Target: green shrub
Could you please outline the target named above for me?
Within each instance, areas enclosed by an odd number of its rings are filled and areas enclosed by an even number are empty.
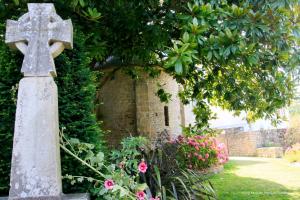
[[[1,148],[0,159],[0,195],[6,195],[8,191],[9,187],[9,179],[11,158],[12,146],[13,135],[15,114],[16,106],[16,94],[17,84],[21,78],[20,68],[22,63],[22,55],[18,52],[13,52],[9,50],[7,46],[4,42],[2,35],[3,35],[4,31],[3,27],[0,27],[0,144]]]
[[[60,127],[65,128],[64,132],[67,137],[77,138],[83,142],[94,144],[96,151],[105,149],[103,137],[104,132],[101,130],[94,114],[94,103],[96,92],[96,87],[97,75],[89,69],[90,59],[85,48],[85,36],[79,32],[75,32],[74,37],[74,50],[65,50],[55,61],[58,76],[56,80],[58,86],[59,110]],[[89,172],[86,168],[80,166],[79,163],[66,154],[62,152],[62,174],[72,174],[75,172],[79,175],[83,175]],[[74,186],[65,181],[64,182],[64,192],[85,192],[91,185],[87,184],[80,187]]]
[[[285,152],[284,158],[290,162],[300,162],[300,143],[295,143],[297,144],[292,145],[292,147],[287,148],[287,150]]]

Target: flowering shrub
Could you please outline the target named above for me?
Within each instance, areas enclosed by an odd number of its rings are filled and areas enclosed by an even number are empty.
[[[72,184],[88,181],[94,183],[94,187],[89,192],[93,195],[94,199],[117,200],[155,200],[182,199],[193,200],[216,199],[216,195],[212,187],[209,182],[202,179],[202,174],[186,169],[180,168],[176,159],[177,145],[166,143],[159,148],[151,149],[146,139],[142,137],[133,137],[125,138],[122,143],[122,148],[119,150],[113,150],[110,157],[105,160],[103,152],[93,153],[93,146],[85,143],[81,143],[76,139],[68,140],[62,136],[61,143],[62,149],[86,166],[91,169],[91,174],[89,177],[66,175],[65,178],[69,179]]]
[[[145,161],[141,159],[141,155],[139,151],[135,151],[133,147],[129,149],[128,145],[124,151],[115,151],[111,154],[116,157],[120,156],[120,161],[117,159],[109,160],[109,158],[105,158],[103,152],[93,153],[93,145],[80,142],[76,139],[66,139],[62,134],[61,143],[61,148],[71,155],[76,159],[81,162],[81,164],[89,168],[93,173],[89,176],[83,176],[65,175],[64,178],[70,180],[71,184],[88,182],[92,182],[95,186],[89,192],[97,199],[114,200],[119,199],[144,200],[148,200],[144,192],[148,188],[147,184],[143,183],[139,180],[139,173],[145,173],[147,170],[147,165]],[[129,142],[130,144],[134,143],[142,145],[144,138],[132,138]],[[106,164],[108,160],[110,164]]]
[[[217,199],[216,194],[211,184],[204,175],[200,171],[184,168],[181,167],[177,158],[179,144],[167,142],[169,143],[159,144],[160,148],[154,148],[149,151],[145,152],[144,156],[148,166],[147,172],[142,175],[143,180],[147,183],[153,197],[149,200],[167,200],[171,199],[178,200],[184,199],[189,200],[204,200],[208,199],[213,200]],[[158,146],[155,143],[154,146]]]
[[[284,155],[285,159],[286,159],[290,162],[300,162],[300,143],[295,143],[297,144],[292,145],[292,147],[287,148],[285,152],[285,157]]]
[[[218,142],[213,138],[207,136],[195,135],[190,137],[178,136],[175,142],[179,145],[179,152],[177,158],[182,166],[182,167],[192,169],[204,169],[209,167],[213,165],[223,164],[228,161],[228,156],[226,146],[222,143]]]

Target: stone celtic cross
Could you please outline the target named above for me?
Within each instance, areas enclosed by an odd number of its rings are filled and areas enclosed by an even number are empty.
[[[10,20],[7,21],[5,40],[11,47],[19,49],[24,54],[24,58],[21,71],[26,76],[22,78],[19,83],[13,147],[11,168],[9,200],[53,200],[88,199],[88,196],[68,195],[64,195],[62,189],[59,136],[58,95],[57,88],[54,78],[56,74],[54,62],[54,58],[60,54],[65,48],[72,48],[73,33],[71,20],[63,20],[57,15],[53,4],[47,3],[30,3],[28,6],[29,12],[20,17],[18,21]]]
[[[7,20],[6,34],[5,41],[7,43],[12,47],[17,48],[25,55],[21,71],[25,76],[57,76],[53,59],[61,53],[64,48],[72,48],[72,36],[73,30],[71,20],[62,20],[60,16],[57,15],[53,4],[44,3],[40,4],[30,3],[28,6],[29,12],[20,17],[18,21],[11,20]]]

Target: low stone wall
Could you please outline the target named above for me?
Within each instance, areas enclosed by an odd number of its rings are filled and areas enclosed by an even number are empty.
[[[283,157],[283,148],[281,147],[260,147],[262,148],[257,148],[256,151],[256,156],[260,157],[273,158],[279,158]]]
[[[257,142],[257,146],[260,147],[272,147],[270,146],[277,147],[281,147],[285,146],[284,136],[287,130],[288,129],[270,129],[268,130],[263,130],[257,131],[258,135]]]
[[[257,141],[257,134],[254,132],[240,132],[234,133],[236,132],[232,132],[228,134],[222,134],[217,137],[217,140],[224,143],[227,147],[228,151],[229,156],[254,156],[256,155]]]
[[[229,156],[251,156],[264,155],[268,156],[270,153],[270,157],[276,157],[281,156],[283,149],[280,155],[280,150],[275,148],[271,150],[267,149],[267,150],[257,150],[257,148],[268,147],[284,147],[285,146],[284,141],[284,134],[286,133],[286,129],[275,129],[255,131],[245,132],[239,131],[239,129],[234,129],[237,131],[231,130],[224,130],[222,135],[221,133],[217,138],[218,141],[223,142],[227,147]]]

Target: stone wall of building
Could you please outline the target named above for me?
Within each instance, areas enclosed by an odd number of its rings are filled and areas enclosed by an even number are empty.
[[[181,132],[182,117],[180,101],[178,97],[179,86],[174,79],[165,73],[161,73],[159,77],[155,79],[149,78],[146,76],[143,77],[136,82],[136,90],[137,120],[137,133],[149,136],[152,138],[166,129],[172,136],[179,135]],[[161,85],[163,89],[167,92],[172,95],[171,100],[167,103],[162,103],[156,93],[160,87],[157,85]]]
[[[135,91],[135,83],[129,76],[125,76],[121,73],[116,73],[112,79],[107,80],[105,84],[101,88],[98,95],[98,100],[99,105],[97,109],[97,116],[98,120],[103,121],[103,126],[104,130],[109,130],[106,140],[107,139],[111,145],[117,145],[124,136],[132,135],[136,135],[136,114]]]
[[[114,146],[118,144],[122,138],[131,135],[144,135],[154,139],[156,135],[166,130],[173,137],[180,134],[182,129],[181,126],[185,124],[185,114],[192,114],[190,109],[183,110],[186,108],[181,103],[178,94],[180,88],[176,81],[172,77],[165,73],[161,73],[159,77],[154,79],[150,78],[146,75],[142,75],[138,80],[134,80],[123,72],[121,71],[117,71],[112,79],[108,79],[99,91],[98,100],[100,105],[97,110],[97,116],[100,121],[103,121],[103,126],[105,130],[110,130],[110,132],[107,136],[109,143]],[[158,83],[167,92],[172,95],[170,102],[166,103],[162,103],[156,94],[159,88]],[[105,77],[112,71],[109,70],[105,72]]]

